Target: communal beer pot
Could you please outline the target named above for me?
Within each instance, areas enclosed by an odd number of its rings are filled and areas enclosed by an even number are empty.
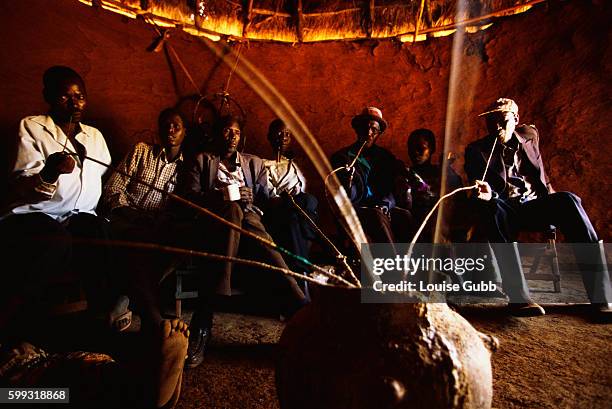
[[[287,324],[281,336],[276,373],[277,390],[281,409],[311,409],[458,408],[490,408],[492,399],[492,375],[490,358],[499,343],[494,337],[477,332],[466,320],[443,303],[419,303],[373,304],[361,303],[360,290],[336,287],[316,286],[313,290],[313,302],[297,313]]]

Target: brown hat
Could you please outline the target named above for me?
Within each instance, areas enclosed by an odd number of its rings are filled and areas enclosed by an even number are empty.
[[[376,120],[379,124],[381,133],[384,132],[387,127],[387,122],[383,119],[381,109],[374,107],[366,107],[360,114],[354,117],[351,122],[353,129],[357,129],[364,121]]]
[[[516,115],[518,115],[518,106],[513,99],[506,98],[499,98],[485,111],[477,116],[483,116],[495,112],[511,112]]]

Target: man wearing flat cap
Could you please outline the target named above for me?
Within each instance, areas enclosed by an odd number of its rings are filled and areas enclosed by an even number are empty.
[[[331,161],[334,168],[346,167],[344,171],[337,173],[352,202],[355,207],[366,234],[371,242],[379,243],[410,242],[413,225],[410,211],[396,207],[396,199],[393,193],[395,184],[401,176],[404,167],[402,162],[386,149],[376,145],[377,139],[383,134],[387,127],[387,123],[383,118],[381,110],[375,107],[366,107],[361,113],[352,119],[351,124],[356,134],[357,139],[355,143],[338,151],[332,155]]]
[[[479,219],[477,229],[482,238],[491,243],[500,267],[504,288],[510,299],[512,312],[518,315],[543,315],[545,311],[531,300],[518,255],[511,245],[505,244],[515,242],[518,232],[536,230],[543,226],[553,225],[560,229],[569,243],[581,243],[573,247],[587,293],[596,313],[602,318],[609,319],[612,313],[612,293],[609,276],[598,237],[578,196],[570,192],[554,192],[545,170],[539,148],[539,137],[537,129],[532,125],[519,125],[518,105],[509,98],[498,98],[482,115],[486,121],[488,135],[468,145],[465,152],[465,170],[469,180],[477,185],[475,205]]]

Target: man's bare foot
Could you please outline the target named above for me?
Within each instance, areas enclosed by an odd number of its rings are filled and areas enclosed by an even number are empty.
[[[177,318],[172,320],[163,320],[160,329],[160,342],[161,340],[159,375],[158,382],[159,388],[156,403],[158,408],[170,408],[174,406],[178,400],[180,392],[184,362],[187,351],[189,332],[187,324]]]

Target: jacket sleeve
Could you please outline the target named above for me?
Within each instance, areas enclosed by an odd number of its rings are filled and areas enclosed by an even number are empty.
[[[532,139],[535,151],[537,155],[537,163],[542,173],[542,178],[548,193],[555,193],[555,192],[550,181],[547,173],[546,173],[544,165],[540,151],[539,142],[539,132],[535,126],[531,125],[535,133]]]
[[[176,191],[178,195],[197,204],[207,208],[223,201],[222,194],[208,186],[207,178],[209,170],[210,157],[202,153],[195,155],[186,160],[185,165],[181,171],[178,178]]]

